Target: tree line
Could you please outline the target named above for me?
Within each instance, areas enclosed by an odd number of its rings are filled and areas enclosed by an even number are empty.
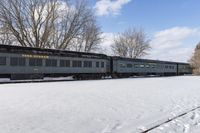
[[[0,0],[0,38],[1,44],[14,45],[18,45],[26,47],[49,48],[65,50],[69,50],[87,52],[103,52],[100,44],[103,40],[101,28],[98,24],[97,19],[93,10],[88,4],[86,0],[78,0],[74,1],[66,0],[59,1],[61,0]],[[114,55],[133,58],[138,58],[146,54],[150,47],[149,42],[146,38],[144,31],[136,28],[130,28],[123,32],[115,35],[114,43],[115,42],[112,46],[112,50]]]
[[[0,8],[1,42],[4,44],[12,45],[15,44],[27,47],[47,48],[64,49],[88,52],[93,50],[97,48],[97,44],[99,44],[101,40],[101,32],[100,28],[97,24],[96,19],[92,10],[87,4],[87,2],[83,0],[78,0],[72,4],[72,2],[68,0],[61,0],[63,1],[55,0],[0,0]]]

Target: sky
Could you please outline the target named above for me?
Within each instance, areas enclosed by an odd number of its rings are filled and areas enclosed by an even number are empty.
[[[99,25],[101,26],[104,38],[104,40],[101,45],[107,49],[113,42],[113,36],[118,33],[121,32],[130,27],[142,28],[146,32],[147,36],[151,41],[150,44],[152,48],[149,52],[149,54],[143,58],[146,58],[160,60],[174,61],[187,62],[190,58],[193,52],[196,45],[200,40],[200,17],[199,13],[200,9],[200,0],[89,0],[90,4],[94,10],[98,20]],[[110,52],[108,49],[108,55]]]

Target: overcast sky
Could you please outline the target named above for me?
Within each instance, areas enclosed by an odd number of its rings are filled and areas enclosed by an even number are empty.
[[[200,14],[199,16],[200,8],[200,0],[89,0],[90,4],[94,9],[98,18],[98,21],[102,28],[103,33],[104,31],[105,40],[102,45],[108,48],[112,42],[113,34],[120,32],[124,30],[129,27],[140,27],[144,29],[152,41],[151,42],[152,49],[149,54],[146,58],[174,61],[180,61],[187,62],[191,55],[195,46],[200,40]]]

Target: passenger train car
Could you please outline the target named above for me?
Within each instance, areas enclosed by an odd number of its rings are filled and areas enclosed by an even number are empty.
[[[112,73],[113,77],[124,77],[146,75],[165,76],[181,75],[186,74],[191,74],[192,72],[192,71],[189,64],[185,63],[172,62],[166,61],[151,60],[143,59],[136,59],[117,57],[112,57]]]
[[[0,77],[4,78],[4,77],[12,79],[10,80],[23,79],[41,79],[45,77],[61,77],[72,76],[76,79],[99,79],[106,76],[111,76],[115,78],[122,77],[126,77],[138,75],[160,75],[158,76],[172,75],[191,74],[192,72],[189,64],[183,63],[171,62],[151,60],[137,59],[133,59],[118,57],[113,57],[102,54],[89,53],[68,51],[61,50],[45,49],[24,47],[16,46],[0,45]]]
[[[86,53],[78,52],[67,51],[47,49],[32,48],[13,46],[0,45],[0,77],[7,77],[11,79],[34,79],[46,77],[70,76],[78,79],[85,78],[99,78],[106,75],[110,70],[109,66],[110,62],[108,56],[101,54]]]

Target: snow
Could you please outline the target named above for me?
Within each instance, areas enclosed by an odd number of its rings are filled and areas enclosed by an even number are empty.
[[[11,80],[8,78],[0,78],[0,83],[16,82],[22,82],[26,81],[24,82],[29,81],[50,81],[48,80],[54,81],[69,80],[74,80],[72,76],[67,76],[69,77],[54,77],[56,78],[52,77],[44,77],[44,79],[33,79],[19,80]]]
[[[179,77],[136,78],[120,79],[94,80],[82,81],[67,81],[61,82],[39,83],[9,84],[4,84],[0,85],[0,132],[5,133],[130,133],[141,132],[178,115],[200,106],[200,77],[196,76],[181,76]],[[196,133],[200,132],[200,110],[198,107],[196,110],[189,112],[185,115],[162,125],[150,131],[152,133],[168,132],[175,133],[189,133],[193,132]]]

